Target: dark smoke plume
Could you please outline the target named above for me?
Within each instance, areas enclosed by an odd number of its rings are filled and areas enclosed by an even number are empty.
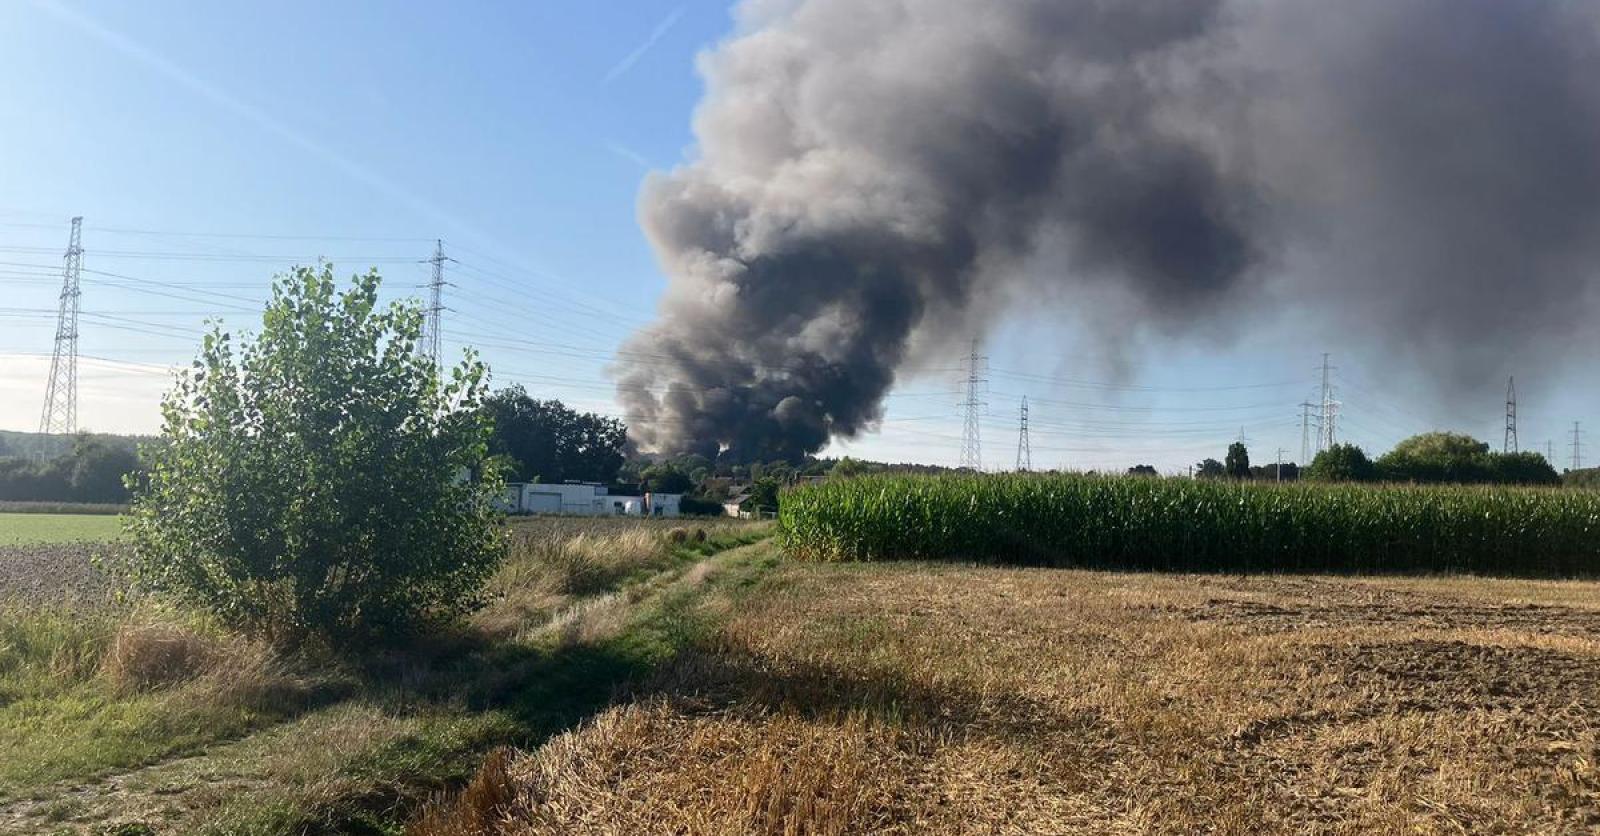
[[[1547,0],[837,0],[750,1],[740,8],[740,32],[701,59],[709,91],[696,117],[697,159],[646,183],[640,220],[672,281],[657,323],[636,334],[624,351],[619,387],[637,441],[647,449],[753,458],[794,457],[872,428],[913,344],[938,350],[964,343],[1020,292],[1079,303],[1116,296],[1121,332],[1201,326],[1259,288],[1360,325],[1364,337],[1403,349],[1434,373],[1456,374],[1479,354],[1540,332],[1580,326],[1600,229],[1600,5]]]

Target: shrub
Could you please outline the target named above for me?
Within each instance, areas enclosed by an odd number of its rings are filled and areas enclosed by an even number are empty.
[[[1512,452],[1514,453],[1491,454],[1489,458],[1491,481],[1501,484],[1554,485],[1562,483],[1561,477],[1542,454],[1531,452]]]
[[[1600,468],[1584,468],[1564,471],[1560,477],[1560,481],[1563,486],[1577,488],[1600,488]]]
[[[688,516],[725,516],[725,509],[721,503],[689,496],[683,496],[680,501],[679,509],[682,514]]]
[[[1353,444],[1334,444],[1316,455],[1305,474],[1307,480],[1323,482],[1366,482],[1375,480],[1378,476],[1377,469],[1361,448]]]
[[[1431,432],[1404,439],[1375,463],[1379,477],[1388,481],[1424,483],[1489,484],[1558,484],[1562,479],[1543,456],[1534,452],[1502,453],[1491,452],[1488,444],[1461,433]]]
[[[869,477],[800,487],[784,494],[778,520],[787,548],[798,557],[821,560],[949,559],[1165,571],[1417,572],[1450,571],[1547,576],[1590,575],[1600,571],[1600,493],[1527,488],[1376,486],[1254,483],[1050,475],[977,475],[938,477]]]
[[[1409,437],[1397,444],[1394,449],[1380,457],[1375,463],[1381,478],[1390,481],[1437,483],[1480,483],[1493,481],[1489,459],[1489,445],[1464,434],[1448,432],[1430,432]]]
[[[478,406],[484,392],[485,368],[470,355],[444,381],[434,363],[416,352],[423,316],[415,303],[378,307],[379,277],[375,272],[356,278],[348,291],[338,294],[330,265],[318,271],[302,267],[275,283],[259,337],[235,351],[230,336],[217,330],[205,337],[199,358],[164,400],[161,442],[143,451],[150,467],[146,483],[137,487],[127,524],[136,581],[211,609],[228,623],[285,639],[317,634],[338,644],[392,635],[466,610],[504,552],[493,504],[501,489],[497,472],[486,458],[489,427]]]

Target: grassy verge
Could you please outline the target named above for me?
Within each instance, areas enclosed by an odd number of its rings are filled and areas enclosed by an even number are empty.
[[[0,747],[13,756],[0,769],[0,832],[36,832],[50,821],[72,833],[132,824],[199,833],[383,832],[395,828],[424,798],[467,779],[488,750],[501,745],[530,746],[608,703],[619,683],[645,675],[689,641],[712,579],[759,562],[767,547],[738,548],[765,538],[766,529],[746,527],[704,534],[688,527],[606,535],[560,532],[523,538],[491,585],[489,605],[458,631],[356,661],[287,659],[171,615],[106,612],[76,621],[38,613],[0,617],[0,624],[25,639],[16,658],[0,657],[0,724]],[[154,631],[149,642],[189,661],[165,667],[156,659],[115,664],[117,641],[136,629]]]

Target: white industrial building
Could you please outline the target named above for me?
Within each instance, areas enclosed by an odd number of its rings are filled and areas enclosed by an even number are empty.
[[[679,517],[681,494],[647,493],[642,496],[609,494],[606,487],[597,483],[508,483],[503,505],[509,513],[538,514],[653,516],[666,517]]]

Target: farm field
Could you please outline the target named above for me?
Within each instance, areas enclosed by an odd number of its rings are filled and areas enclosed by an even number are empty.
[[[485,765],[465,800],[437,808],[412,834],[692,833],[1327,833],[1588,832],[1600,824],[1600,583],[1524,580],[1143,574],[921,564],[787,564],[774,569],[734,605],[722,625],[615,706],[541,746]]]
[[[120,587],[93,563],[94,544],[33,544],[0,550],[0,565],[26,565],[30,571],[0,574],[0,752],[0,834],[157,833],[269,834],[394,832],[433,794],[463,781],[490,750],[505,744],[533,745],[604,706],[621,683],[642,679],[685,646],[746,582],[775,563],[767,525],[546,518],[512,523],[512,555],[488,584],[486,606],[460,628],[352,657],[335,658],[310,648],[289,655],[166,603],[112,596]],[[102,549],[112,571],[116,552]]]
[[[78,541],[109,541],[117,538],[121,533],[119,516],[106,514],[93,514],[12,512],[0,512],[0,547],[39,543],[64,543]]]

